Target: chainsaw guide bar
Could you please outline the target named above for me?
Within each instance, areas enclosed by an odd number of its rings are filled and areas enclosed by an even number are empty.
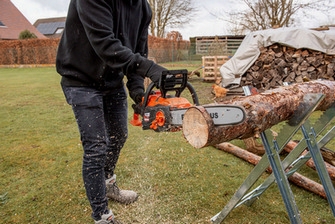
[[[212,119],[213,119],[214,125],[231,125],[240,123],[244,121],[245,117],[245,113],[243,109],[241,107],[229,105],[219,105],[217,106],[204,106],[204,107],[209,114]],[[183,116],[187,110],[188,109],[180,109],[178,110],[174,110],[170,111],[170,112],[172,116],[172,124],[175,125],[182,125]]]

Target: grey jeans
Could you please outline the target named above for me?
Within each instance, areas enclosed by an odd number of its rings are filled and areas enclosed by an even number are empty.
[[[105,180],[113,176],[115,167],[119,157],[120,151],[126,141],[128,133],[127,124],[127,95],[124,87],[116,89],[105,91],[98,90],[90,87],[66,87],[62,86],[67,101],[72,107],[79,129],[84,153],[83,157],[82,172],[86,194],[92,209],[92,218],[96,220],[100,220],[102,214],[108,213],[108,201],[106,197],[106,189]]]

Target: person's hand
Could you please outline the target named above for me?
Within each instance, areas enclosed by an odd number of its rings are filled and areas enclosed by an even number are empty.
[[[154,63],[150,68],[148,71],[147,76],[148,77],[150,78],[152,82],[154,82],[156,87],[159,88],[159,84],[160,78],[162,74],[162,72],[167,70],[167,69]]]
[[[142,91],[138,93],[137,93],[134,98],[135,103],[138,104],[142,103],[142,99],[144,95],[144,92]]]
[[[144,95],[144,93],[143,89],[137,89],[135,90],[130,92],[130,96],[133,100],[135,103],[136,104],[132,104],[132,107],[134,111],[134,113],[138,114],[142,114],[142,99]]]
[[[132,104],[132,108],[133,108],[135,114],[139,114],[142,115],[142,109],[143,111],[142,103],[138,103],[140,104]]]
[[[130,96],[136,104],[140,104],[142,101],[142,99],[144,95],[144,90],[142,89],[137,89],[133,91],[130,91]]]

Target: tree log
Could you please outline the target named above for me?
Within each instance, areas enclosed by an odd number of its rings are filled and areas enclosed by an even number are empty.
[[[244,139],[249,137],[256,136],[261,132],[283,121],[290,119],[298,108],[305,95],[309,93],[323,93],[325,97],[316,110],[326,110],[335,102],[335,81],[324,81],[313,81],[295,84],[266,91],[256,95],[235,97],[230,100],[219,102],[219,104],[227,104],[240,106],[244,108],[246,113],[246,118],[244,122],[234,125],[227,125],[215,126],[212,119],[203,106],[197,106],[189,108],[184,115],[183,124],[183,134],[187,141],[195,148],[201,148],[207,146],[213,146],[217,144],[235,139]]]
[[[322,156],[324,161],[328,163],[330,165],[334,166],[335,169],[335,151],[329,149],[325,147],[321,147],[320,150]],[[285,147],[283,152],[289,153],[290,152],[296,147],[299,142],[300,141],[292,140],[290,141],[289,141]],[[308,148],[305,149],[308,150]]]
[[[334,166],[335,166],[335,152],[325,147],[321,147],[323,148],[320,148],[320,150],[324,160],[325,161]]]
[[[325,166],[331,179],[334,181],[335,181],[335,167],[327,162],[325,162]],[[285,151],[289,153],[294,149],[297,144],[296,142],[290,141],[284,148]],[[311,159],[309,159],[306,163],[307,166],[315,170],[316,170],[316,167],[314,161]],[[302,155],[306,155],[308,152],[306,149],[302,154]]]
[[[322,198],[326,198],[326,195],[324,189],[322,185],[296,172],[295,171],[288,179],[289,181],[298,186],[302,188],[318,195],[322,197]],[[229,143],[222,143],[216,146],[219,149],[232,154],[254,165],[257,165],[261,158],[260,156],[256,155],[238,147]],[[272,171],[271,167],[268,167],[266,171],[270,173],[272,173]]]
[[[265,149],[262,143],[261,142],[257,142],[257,139],[253,137],[248,138],[244,139],[243,139],[245,146],[245,150],[246,150],[255,154],[261,156],[265,153]],[[320,150],[320,151],[325,162],[329,163],[330,165],[335,166],[335,151],[329,149],[325,147],[321,147]],[[297,142],[295,141],[290,141],[284,148],[284,152],[290,152],[297,144]]]

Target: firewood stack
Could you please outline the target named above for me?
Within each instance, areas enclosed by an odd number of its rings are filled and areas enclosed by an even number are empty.
[[[242,78],[241,82],[241,86],[244,86],[248,85],[256,87],[260,92],[280,86],[282,86],[284,82],[291,83],[299,83],[310,80],[323,79],[334,81],[335,79],[335,55],[328,55],[324,53],[308,49],[296,49],[278,44],[274,44],[270,46],[261,48],[261,54],[252,66],[247,71]]]

